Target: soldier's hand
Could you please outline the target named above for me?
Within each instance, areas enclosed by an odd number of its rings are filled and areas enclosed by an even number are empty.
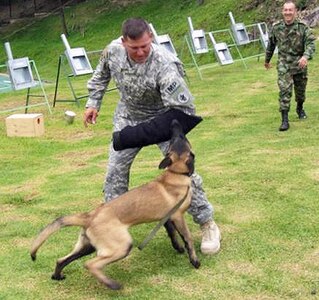
[[[271,68],[271,64],[269,63],[264,63],[264,65],[267,70]]]
[[[302,56],[298,62],[299,67],[302,69],[306,67],[307,65],[307,64],[308,61],[306,57]]]
[[[88,127],[88,124],[94,124],[96,123],[96,119],[98,115],[98,112],[96,108],[90,107],[85,110],[83,118],[84,126],[87,127]]]

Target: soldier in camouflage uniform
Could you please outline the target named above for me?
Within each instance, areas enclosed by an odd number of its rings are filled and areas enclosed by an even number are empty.
[[[184,80],[184,71],[180,60],[163,47],[152,43],[152,35],[148,23],[142,19],[129,19],[122,25],[122,37],[110,43],[103,52],[98,65],[92,77],[88,82],[89,97],[84,115],[84,123],[94,124],[101,106],[101,102],[109,82],[113,78],[120,94],[120,99],[116,108],[113,121],[115,131],[119,131],[128,125],[133,126],[151,119],[173,108],[177,108],[188,114],[196,114],[192,96]],[[220,248],[220,231],[213,219],[213,207],[208,201],[202,187],[202,178],[197,174],[192,174],[193,193],[191,205],[189,211],[195,222],[201,225],[203,236],[201,246],[201,251],[206,254],[216,253]],[[108,201],[128,191],[130,169],[134,159],[141,148],[132,148],[119,151],[115,151],[111,143],[110,148],[108,165],[104,188],[105,201]],[[165,142],[158,145],[163,154],[167,153],[169,143]]]
[[[277,45],[278,48],[278,59],[277,64],[278,78],[280,111],[282,115],[282,123],[278,130],[285,131],[289,129],[289,124],[288,113],[290,109],[290,103],[292,95],[292,90],[294,86],[296,104],[297,102],[296,111],[299,119],[303,119],[307,118],[303,105],[305,98],[307,79],[307,68],[308,60],[311,59],[315,49],[315,38],[308,26],[302,22],[296,20],[297,10],[294,1],[286,1],[282,9],[283,20],[275,23],[274,24],[269,36],[269,42],[266,50],[265,63],[266,70],[271,67],[270,62]]]

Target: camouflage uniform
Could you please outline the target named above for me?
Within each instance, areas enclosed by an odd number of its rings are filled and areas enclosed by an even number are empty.
[[[92,77],[88,82],[89,98],[85,107],[96,107],[99,111],[104,93],[112,77],[120,93],[120,99],[116,108],[113,121],[115,131],[119,131],[128,125],[133,126],[150,119],[161,113],[165,112],[171,108],[177,108],[189,114],[195,114],[195,109],[192,96],[183,78],[184,72],[182,65],[178,58],[169,52],[164,47],[153,44],[147,62],[140,64],[136,63],[130,59],[121,43],[120,39],[114,41],[103,51],[98,65]],[[111,143],[109,152],[108,171],[105,180],[104,189],[105,201],[108,201],[122,194],[128,190],[130,169],[134,159],[142,148],[132,148],[119,151],[114,150]],[[193,195],[189,211],[195,222],[202,224],[212,218],[213,208],[207,199],[202,187],[202,178],[197,174],[192,175]],[[164,155],[168,149],[168,142],[157,144]]]
[[[269,42],[266,50],[265,63],[269,63],[273,55],[276,45],[278,48],[278,59],[277,63],[278,79],[280,111],[289,111],[290,107],[290,102],[292,95],[292,88],[294,87],[296,102],[302,104],[305,100],[305,94],[307,82],[307,67],[301,69],[298,65],[299,59],[303,56],[310,60],[315,50],[315,38],[308,26],[302,22],[296,20],[291,24],[287,26],[283,20],[275,23],[269,35]]]

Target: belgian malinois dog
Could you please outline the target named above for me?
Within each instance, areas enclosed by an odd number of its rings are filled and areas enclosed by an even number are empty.
[[[63,268],[73,261],[96,251],[98,255],[85,263],[86,268],[102,283],[111,289],[116,290],[121,288],[120,284],[104,275],[102,271],[103,267],[127,256],[132,248],[132,238],[127,230],[134,225],[161,220],[184,198],[183,202],[164,225],[171,240],[173,247],[180,253],[184,252],[184,248],[178,243],[176,230],[184,242],[191,263],[195,268],[199,268],[200,264],[195,252],[191,235],[183,215],[191,203],[191,181],[190,177],[194,170],[194,155],[191,150],[191,146],[184,134],[181,126],[175,119],[171,125],[171,136],[169,148],[165,157],[158,167],[165,170],[157,179],[131,190],[109,202],[102,204],[93,211],[60,217],[44,228],[35,239],[30,250],[31,258],[35,261],[37,251],[50,235],[65,226],[78,226],[82,227],[77,243],[71,253],[57,260],[56,267],[51,279],[60,280],[64,279],[62,272]]]

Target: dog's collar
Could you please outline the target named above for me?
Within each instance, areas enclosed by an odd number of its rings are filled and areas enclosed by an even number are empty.
[[[188,172],[189,173],[185,172],[185,173],[176,172],[172,170],[168,169],[168,171],[174,174],[183,175],[189,177],[191,177],[192,173]]]

